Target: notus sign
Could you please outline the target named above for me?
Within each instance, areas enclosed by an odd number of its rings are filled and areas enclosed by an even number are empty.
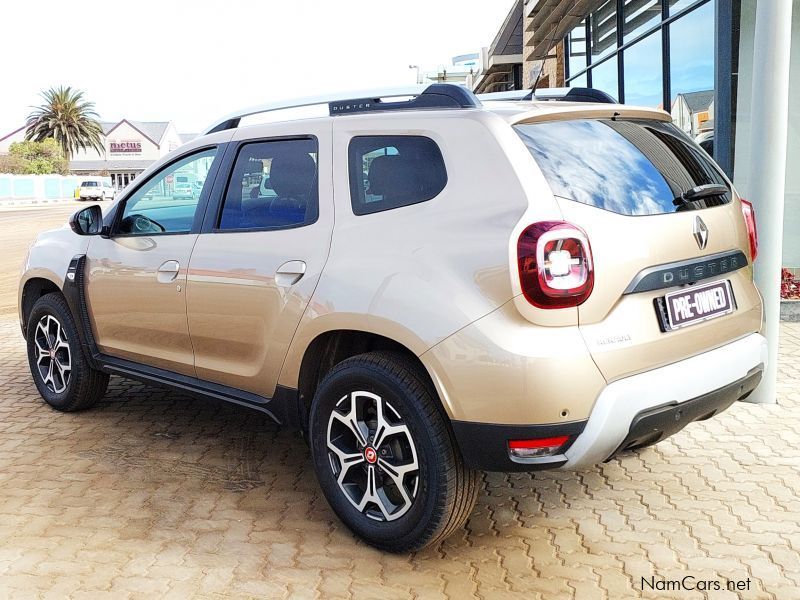
[[[142,150],[142,142],[139,140],[124,140],[120,141],[110,141],[110,154],[140,154]]]

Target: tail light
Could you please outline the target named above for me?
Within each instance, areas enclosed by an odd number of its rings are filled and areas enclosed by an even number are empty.
[[[752,263],[756,260],[758,252],[758,235],[756,226],[755,213],[753,206],[751,203],[741,198],[741,205],[748,233],[749,239],[751,259]]]
[[[508,443],[510,456],[518,458],[535,458],[556,455],[569,439],[569,436],[559,436],[546,438],[517,440],[510,440]]]
[[[527,227],[519,237],[517,250],[520,281],[524,296],[533,305],[542,308],[564,308],[577,306],[586,300],[592,292],[594,278],[592,258],[588,238],[583,230],[569,223],[560,221],[547,221],[533,224]]]

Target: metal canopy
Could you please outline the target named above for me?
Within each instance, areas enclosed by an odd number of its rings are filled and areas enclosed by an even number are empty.
[[[606,0],[529,0],[524,7],[528,20],[526,30],[533,33],[526,45],[527,59],[532,60],[538,60],[546,57],[554,45],[564,38],[567,33],[577,25],[589,14],[601,5]]]

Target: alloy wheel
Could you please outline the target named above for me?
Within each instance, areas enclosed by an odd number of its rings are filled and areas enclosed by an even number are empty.
[[[36,351],[36,365],[44,384],[52,391],[56,393],[62,393],[68,386],[71,374],[71,349],[62,325],[53,315],[45,315],[38,322],[34,336],[34,344]]]
[[[367,517],[377,521],[393,521],[404,515],[411,507],[416,496],[419,484],[419,466],[416,448],[410,430],[396,410],[386,401],[376,394],[364,391],[355,391],[340,399],[329,418],[327,430],[327,447],[330,466],[340,489],[355,508]]]

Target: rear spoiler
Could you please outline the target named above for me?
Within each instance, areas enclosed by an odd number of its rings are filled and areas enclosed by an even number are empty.
[[[604,103],[617,104],[616,100],[608,94],[600,90],[582,87],[562,87],[560,88],[546,88],[487,93],[477,95],[480,100],[493,101],[558,101]]]

